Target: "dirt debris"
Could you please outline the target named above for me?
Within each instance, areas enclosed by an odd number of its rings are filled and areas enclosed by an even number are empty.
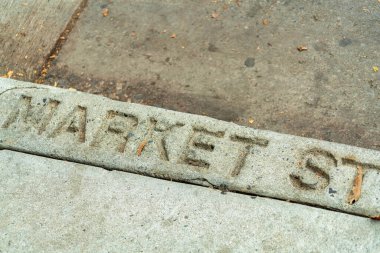
[[[148,142],[147,140],[143,140],[138,147],[137,151],[137,155],[140,156],[141,156],[142,152],[143,151],[145,147]]]
[[[303,45],[301,45],[297,47],[297,50],[300,52],[309,50],[308,49],[308,47]]]
[[[103,17],[107,17],[109,14],[109,9],[107,8],[103,8],[102,11],[102,15]]]
[[[13,75],[14,71],[10,70],[4,75],[0,76],[0,77],[5,78],[11,78]]]
[[[219,17],[219,13],[215,12],[214,11],[211,15],[211,18],[216,19]]]
[[[363,169],[361,165],[358,165],[357,168],[357,173],[354,180],[353,186],[348,198],[348,203],[351,205],[358,201],[361,195],[361,190],[363,178]]]

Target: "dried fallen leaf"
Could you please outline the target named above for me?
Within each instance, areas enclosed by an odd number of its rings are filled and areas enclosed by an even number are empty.
[[[371,219],[376,220],[380,220],[380,216],[373,216],[375,217],[371,217]],[[379,1],[380,3],[380,0]]]
[[[172,38],[176,38],[176,34],[174,33],[169,37]]]
[[[379,71],[379,67],[375,66],[373,66],[373,70],[375,73]]]
[[[301,45],[297,47],[297,50],[301,52],[303,51],[307,51],[309,49],[305,46]]]
[[[102,12],[103,17],[107,17],[109,14],[109,9],[108,8],[104,8],[103,7]]]
[[[11,78],[13,75],[13,70],[9,70],[6,75],[7,78]]]
[[[266,18],[262,20],[262,24],[265,26],[269,25],[269,19]]]
[[[248,120],[249,124],[253,124],[254,123],[254,119],[253,118],[249,118]]]
[[[361,189],[363,177],[363,169],[361,165],[358,165],[357,168],[357,172],[356,176],[354,180],[353,186],[348,198],[348,203],[352,205],[353,204],[356,202],[357,202],[361,195]]]
[[[145,147],[147,143],[147,140],[145,140],[141,142],[137,150],[137,155],[140,156],[141,156],[142,152]]]
[[[212,16],[210,17],[215,19],[219,17],[219,14],[216,12],[214,12],[210,15]]]
[[[41,72],[42,75],[46,75],[48,71],[48,69],[47,68],[43,68]]]

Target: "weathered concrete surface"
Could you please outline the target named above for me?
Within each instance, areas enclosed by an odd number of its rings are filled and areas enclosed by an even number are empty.
[[[27,80],[33,80],[39,75],[46,58],[49,56],[61,34],[70,20],[75,10],[79,7],[81,0],[31,0],[27,1],[17,0],[5,0],[0,2],[0,76],[6,74],[10,71],[13,71],[12,77]]]
[[[80,19],[48,74],[46,82],[64,87],[71,87],[84,91],[105,95],[115,99],[142,103],[180,111],[206,115],[241,124],[248,124],[248,118],[253,118],[253,127],[380,150],[380,71],[375,73],[373,67],[380,67],[380,4],[375,0],[351,1],[311,0],[276,0],[234,1],[230,0],[166,1],[147,0],[141,1],[108,0],[94,1],[90,0]],[[102,17],[102,8],[109,8],[108,17]],[[309,49],[300,53],[296,47],[305,46]]]
[[[216,190],[190,185],[182,184],[116,171],[107,171],[97,167],[93,167],[2,150],[0,154],[0,232],[0,252],[7,252],[380,252],[380,223],[369,219],[280,201],[231,193],[223,194]]]
[[[0,78],[0,148],[12,149],[32,153],[120,170],[219,188],[315,205],[371,217],[380,215],[380,152],[344,145],[248,128],[201,116],[187,114],[136,104],[113,101],[103,97]],[[354,203],[348,203],[352,192],[359,193]],[[355,183],[358,179],[363,182],[355,191]]]

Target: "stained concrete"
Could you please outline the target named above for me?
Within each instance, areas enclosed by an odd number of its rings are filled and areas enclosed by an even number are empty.
[[[380,252],[380,223],[369,219],[280,201],[231,193],[222,194],[217,190],[172,182],[122,172],[110,171],[95,167],[3,150],[0,153],[0,232],[0,252],[7,252],[250,252]]]
[[[239,1],[222,0],[212,1],[135,1],[109,0],[95,1],[90,0],[60,53],[52,64],[45,81],[49,84],[104,95],[114,99],[136,102],[196,114],[202,114],[223,120],[270,130],[380,150],[380,72],[374,72],[373,67],[379,67],[380,19],[380,4],[374,0],[354,1],[350,0],[338,1],[323,0]],[[103,9],[109,9],[109,15],[105,17],[101,14]],[[297,47],[304,47],[308,49],[300,52]]]
[[[48,57],[56,57],[58,53],[55,49],[56,43],[60,38],[60,36],[66,36],[67,32],[65,33],[66,26],[70,23],[75,10],[80,6],[82,0],[30,0],[26,1],[20,0],[6,0],[0,2],[0,76],[5,75],[15,78],[29,81],[34,80],[39,76]],[[68,38],[62,38],[63,41]]]
[[[0,148],[10,149],[119,170],[222,189],[224,191],[232,191],[275,198],[328,208],[370,217],[380,216],[380,155],[378,151],[249,128],[207,117],[176,112],[137,104],[115,101],[99,96],[7,79],[0,79]],[[359,194],[353,202],[349,198],[355,193]],[[362,182],[357,190],[357,180]]]

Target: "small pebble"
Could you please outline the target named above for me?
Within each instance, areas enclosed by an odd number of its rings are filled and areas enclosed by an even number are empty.
[[[244,65],[247,67],[253,67],[255,64],[255,59],[253,57],[249,57],[245,60]]]

